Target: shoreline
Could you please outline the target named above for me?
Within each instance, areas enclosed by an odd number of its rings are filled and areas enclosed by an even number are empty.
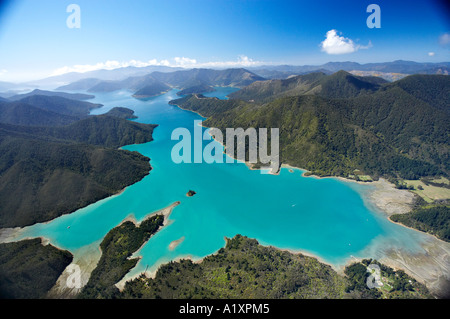
[[[80,210],[104,200],[108,200],[120,195],[125,192],[128,187],[134,185],[134,184],[127,186],[115,193],[109,196],[87,205],[79,208],[69,213],[63,214],[50,220],[43,222],[38,222],[31,225],[26,226],[22,227],[4,228],[0,228],[0,243],[8,243],[13,242],[35,238],[40,238],[38,237],[28,237],[17,240],[18,237],[20,237],[20,234],[28,228],[33,227],[37,225],[47,225],[53,222],[57,219],[68,215],[73,214]]]
[[[87,283],[93,270],[96,268],[102,254],[100,245],[104,238],[85,246],[74,251],[70,251],[74,257],[72,262],[63,272],[58,279],[55,285],[49,290],[48,297],[50,298],[61,299],[59,298],[67,299],[74,298],[83,288]],[[177,201],[168,206],[148,214],[139,223],[132,214],[124,218],[116,227],[117,227],[128,221],[133,223],[138,226],[145,220],[159,214],[164,216],[164,223],[155,233],[159,232],[164,226],[171,224],[168,220],[174,208],[182,202]],[[67,270],[74,266],[78,266],[81,272],[81,288],[71,288],[66,285],[71,272]],[[141,258],[138,254],[142,247],[146,245],[148,241],[147,241],[129,258]]]
[[[414,229],[413,230],[428,239],[426,243],[421,244],[424,253],[418,253],[414,255],[406,251],[382,251],[377,253],[382,255],[376,259],[395,269],[402,269],[418,281],[424,283],[432,293],[438,295],[441,288],[437,283],[444,277],[450,282],[450,244],[430,234]],[[353,187],[359,185],[371,186],[371,189],[356,189],[368,209],[384,218],[389,222],[395,224],[389,217],[394,214],[403,214],[412,211],[415,194],[407,190],[400,190],[383,178],[376,181],[367,182],[354,180],[339,176],[328,176],[322,177],[314,175],[305,176],[308,170],[282,163],[275,174],[270,168],[269,174],[275,175],[279,175],[282,168],[302,171],[302,177],[319,179],[330,178],[348,183],[349,187]],[[321,262],[330,266],[337,271],[341,271],[352,262],[366,258],[371,258],[372,251],[364,250],[360,252],[361,256],[349,256],[346,262],[342,265],[335,265],[325,261],[318,256],[310,253],[299,250],[279,249],[302,254],[318,259]],[[176,106],[182,110],[192,112],[200,116],[201,118],[206,119],[203,115],[195,111],[185,109],[176,104],[170,104]],[[235,160],[243,163],[251,170],[259,170],[262,168],[254,168],[250,162]],[[211,138],[223,146],[223,153],[227,156],[224,144]],[[407,226],[400,224],[399,226],[411,229]],[[208,129],[212,128],[204,126],[202,121],[202,126]],[[428,268],[429,272],[422,270]],[[371,244],[367,245],[370,249]]]
[[[386,217],[391,223],[396,223],[390,220],[389,216],[397,212],[389,214],[383,210],[386,209],[390,212],[397,210],[406,210],[408,206],[403,202],[399,202],[398,196],[394,196],[399,192],[413,194],[406,190],[396,190],[394,186],[383,179],[383,181],[363,182],[344,178],[345,177],[332,177],[334,176],[321,177],[313,175],[305,176],[303,175],[308,171],[303,169],[286,164],[282,164],[276,173],[274,173],[270,169],[270,174],[279,176],[281,168],[294,169],[304,171],[301,177],[310,177],[318,179],[327,178],[332,178],[341,180],[345,182],[352,182],[363,185],[375,185],[374,190],[368,190],[364,194],[360,193],[360,195],[364,200],[368,200],[372,204],[379,209],[380,213],[385,213]],[[340,269],[340,267],[336,268],[336,266],[322,260],[319,256],[300,250],[294,250],[279,248],[272,245],[265,246],[267,247],[272,247],[281,251],[288,251],[294,254],[300,254],[317,259],[320,262],[331,266],[334,270]],[[151,213],[144,218],[144,220],[163,211],[164,221],[163,227],[170,224],[168,219],[174,207],[176,207],[179,203],[177,205],[173,204],[161,210]],[[128,220],[131,221],[137,225],[141,224],[131,215],[125,218],[121,223],[122,223]],[[6,238],[16,231],[21,231],[23,229],[12,228],[8,234],[8,229],[6,229],[5,234]],[[244,162],[250,170],[260,170],[260,168],[253,168],[251,163]],[[346,265],[353,260],[360,260],[358,257],[350,256]],[[118,193],[113,195],[108,198],[122,194],[125,191],[126,187]],[[187,259],[195,259],[188,256],[186,257],[181,257],[174,260]],[[146,243],[144,243],[142,247],[133,254],[131,258],[138,254],[141,249]],[[2,242],[3,230],[4,229],[0,229],[0,242]],[[401,200],[407,200],[409,196],[401,196]],[[125,276],[122,280],[126,279],[124,283],[132,279]],[[92,251],[88,250],[84,254],[94,253]],[[200,259],[196,258],[197,262],[201,262],[204,258]],[[203,116],[195,111],[191,111],[197,114],[203,118]],[[143,274],[147,275],[146,271],[135,277],[137,277]],[[176,106],[185,111],[190,111],[182,108],[177,105]],[[418,279],[417,275],[414,273],[413,277]],[[379,202],[381,197],[383,202],[379,203]],[[163,262],[158,268],[167,262]],[[417,230],[415,230],[423,234],[425,233]],[[434,236],[429,234],[428,235],[438,239]],[[402,226],[408,228],[407,226],[400,224]],[[93,243],[88,246],[94,245],[96,243]],[[54,220],[46,222],[47,224]],[[380,186],[377,186],[378,184],[380,182]],[[388,263],[383,261],[386,265]],[[168,216],[164,215],[165,212]],[[224,154],[225,152],[225,146],[224,148]],[[376,195],[372,194],[376,192]],[[119,285],[120,282],[115,285]]]
[[[129,221],[133,222],[138,228],[140,224],[143,221],[156,215],[164,215],[164,221],[162,226],[158,228],[158,229],[147,241],[142,244],[140,248],[133,253],[128,259],[139,259],[138,263],[143,257],[139,254],[143,248],[154,235],[158,233],[161,229],[171,224],[172,221],[169,220],[169,218],[172,213],[174,208],[181,204],[181,201],[177,201],[164,208],[157,211],[151,213],[145,216],[142,221],[137,223],[134,216],[129,216],[124,219],[119,225],[123,224],[124,222]],[[127,281],[129,281],[139,277],[142,273],[136,274],[138,275],[129,276],[130,272],[132,272],[132,269],[137,268],[137,263],[135,267],[134,267],[118,282],[114,285],[121,291],[122,291]],[[147,271],[142,272],[146,273]]]

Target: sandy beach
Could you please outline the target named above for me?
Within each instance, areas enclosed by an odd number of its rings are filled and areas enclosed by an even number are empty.
[[[367,249],[363,258],[372,258],[376,257],[379,261],[397,270],[402,269],[421,283],[425,284],[432,293],[437,296],[450,296],[450,243],[441,240],[433,236],[399,224],[399,225],[413,230],[423,235],[426,239],[421,246],[422,251],[414,254],[393,247],[387,246],[381,251],[375,251]],[[304,177],[311,178],[334,178],[354,185],[357,184],[371,186],[360,194],[368,207],[372,208],[393,223],[389,218],[394,214],[402,214],[410,212],[413,207],[414,199],[417,195],[410,191],[397,189],[394,185],[382,178],[377,181],[367,182],[357,181],[340,177],[320,177],[312,175]],[[351,256],[346,265],[337,266],[331,265],[336,271],[342,274],[345,266],[361,259]],[[303,251],[297,251],[287,250],[293,253],[299,253],[316,258],[318,257]],[[280,167],[292,170],[297,170],[301,169],[288,165],[284,164]],[[322,260],[318,259],[322,262],[327,263]]]

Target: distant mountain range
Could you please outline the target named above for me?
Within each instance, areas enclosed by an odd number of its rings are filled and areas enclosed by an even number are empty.
[[[269,79],[278,78],[278,79],[285,78],[294,75],[299,75],[314,72],[320,72],[328,74],[342,70],[350,72],[351,71],[362,71],[375,72],[385,76],[388,80],[392,73],[402,75],[404,76],[412,74],[441,74],[448,75],[450,70],[450,62],[434,63],[421,63],[410,61],[397,60],[392,62],[359,64],[355,62],[331,62],[321,65],[307,65],[301,66],[285,65],[249,67],[249,70],[261,76]]]
[[[123,89],[129,90],[135,92],[133,96],[144,98],[160,94],[173,87],[181,89],[185,89],[202,87],[208,89],[213,86],[225,86],[244,87],[256,81],[261,81],[265,79],[247,70],[241,68],[239,69],[213,70],[214,69],[196,69],[172,72],[168,73],[158,72],[154,72],[144,76],[132,77],[119,81],[104,81],[93,79],[84,79],[58,88],[58,90],[70,91],[83,90],[90,92],[108,92]]]
[[[291,76],[300,75],[315,72],[330,74],[340,70],[348,71],[357,75],[373,75],[391,81],[398,80],[410,74],[440,74],[449,75],[450,62],[432,63],[421,63],[410,61],[397,60],[392,62],[359,64],[355,62],[331,62],[321,65],[267,65],[252,67],[248,67],[246,71],[257,77],[265,79],[285,79]],[[179,71],[184,72],[188,71],[195,72],[207,69],[185,69],[177,67],[158,66],[136,67],[131,66],[109,70],[104,69],[81,73],[77,72],[72,72],[39,80],[22,83],[0,82],[0,97],[7,98],[15,94],[19,90],[27,90],[35,88],[48,88],[52,89],[70,84],[70,90],[100,90],[111,90],[126,87],[127,79],[132,78],[146,77],[153,73],[173,73]],[[195,92],[201,87],[220,85],[220,81],[217,85],[207,81],[199,80],[194,77],[190,79],[191,83],[186,82],[174,84],[168,83],[157,75],[156,79],[168,85],[188,89],[196,86]],[[217,72],[228,71],[222,69],[208,70]],[[238,81],[237,86],[242,87],[246,84]],[[143,88],[144,86],[134,87],[135,91]],[[92,88],[98,84],[101,85],[97,88]],[[179,72],[176,77],[180,76]]]
[[[180,70],[184,70],[182,68],[161,66],[134,67],[130,66],[131,67],[126,67],[109,70],[103,69],[81,73],[77,72],[72,72],[56,76],[49,77],[41,80],[27,82],[28,85],[40,87],[41,86],[54,86],[52,87],[60,86],[77,81],[82,79],[91,78],[108,81],[116,81],[125,79],[129,77],[145,75],[156,71],[163,72],[171,72]]]

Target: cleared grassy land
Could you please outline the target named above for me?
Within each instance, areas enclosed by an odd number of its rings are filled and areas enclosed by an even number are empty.
[[[450,199],[450,190],[449,188],[433,186],[434,185],[426,185],[423,181],[417,180],[403,180],[408,186],[412,186],[415,188],[412,191],[420,196],[426,201],[430,203],[436,200]],[[450,183],[447,178],[441,178],[432,180],[433,183],[448,184]]]

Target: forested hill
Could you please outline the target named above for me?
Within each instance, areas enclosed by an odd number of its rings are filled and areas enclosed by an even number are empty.
[[[75,116],[85,116],[89,115],[90,111],[94,109],[103,106],[99,104],[95,104],[83,101],[80,101],[58,96],[32,95],[18,101],[24,103],[46,110],[66,115]]]
[[[134,115],[134,111],[130,109],[122,107],[115,107],[106,113],[104,114],[106,115],[120,118],[125,119],[136,119],[137,117],[138,116]]]
[[[73,257],[71,253],[67,251],[62,251],[51,245],[43,245],[40,238],[25,240],[18,242],[6,243],[0,244],[0,299],[38,299],[45,298],[47,293],[55,284],[61,274],[72,261]]]
[[[133,96],[133,97],[140,98],[146,98],[156,96],[168,91],[171,89],[169,86],[163,83],[159,82],[156,82],[149,85],[147,85],[138,90]]]
[[[40,140],[66,143],[81,143],[113,148],[118,148],[125,145],[145,143],[153,140],[152,137],[153,129],[158,125],[144,124],[129,121],[115,117],[106,115],[100,115],[87,118],[66,126],[48,127],[37,127],[0,124],[0,134],[12,137],[21,137],[25,139]]]
[[[0,125],[0,227],[21,227],[51,220],[63,214],[70,213],[80,208],[116,193],[146,176],[150,171],[149,158],[138,153],[115,149],[120,146],[151,141],[154,126],[134,123],[125,120],[108,117],[99,117],[80,121],[68,127],[44,128],[17,127],[9,125]]]
[[[40,126],[54,126],[70,124],[88,116],[91,110],[101,107],[102,105],[67,98],[59,96],[43,95],[29,95],[19,100],[13,101],[0,101],[0,123],[4,123],[21,125]]]
[[[105,115],[97,116],[87,116],[90,110],[101,105],[52,96],[33,95],[14,102],[0,102],[0,169],[0,227],[23,227],[39,222],[49,221],[63,214],[70,213],[80,208],[116,193],[146,176],[151,168],[147,157],[137,153],[117,149],[125,145],[150,142],[155,125],[141,124],[121,118],[125,114],[132,115],[133,111],[123,108],[117,109]]]
[[[80,119],[80,117],[57,113],[52,111],[42,109],[38,107],[25,103],[19,101],[15,102],[0,102],[0,123],[4,123],[22,125],[28,125],[32,126],[37,125],[45,126],[60,125],[67,125]]]
[[[280,97],[304,95],[305,94],[313,94],[328,98],[349,98],[377,91],[381,85],[389,83],[381,78],[373,77],[362,77],[353,75],[344,71],[340,71],[330,75],[320,72],[297,76],[282,80],[258,81],[240,90],[230,94],[230,98],[240,99],[248,101],[266,102]]]
[[[342,71],[330,76],[322,75],[311,76],[309,83],[326,83],[331,88],[340,89],[352,93],[349,97],[332,98],[324,96],[318,91],[313,94],[308,90],[290,97],[272,98],[267,93],[264,100],[268,102],[249,101],[250,95],[246,95],[246,101],[235,98],[228,100],[211,99],[196,95],[189,96],[170,102],[186,109],[195,111],[209,118],[203,123],[208,126],[223,129],[230,127],[280,128],[280,154],[282,162],[309,170],[313,173],[322,176],[330,175],[345,176],[351,175],[357,169],[376,178],[380,176],[391,176],[415,179],[424,176],[442,174],[448,176],[450,169],[449,142],[450,130],[449,98],[450,94],[450,77],[440,75],[414,75],[392,83],[378,83],[372,78],[361,78],[356,82]],[[283,90],[277,90],[272,93],[276,95]],[[359,87],[359,92],[352,90]]]
[[[123,291],[114,297],[129,299],[290,299],[389,299],[393,298],[412,299],[432,298],[427,288],[401,270],[396,271],[374,260],[366,259],[344,267],[345,276],[338,273],[329,266],[320,262],[315,258],[263,246],[255,240],[237,234],[233,239],[227,239],[226,247],[219,250],[216,254],[208,256],[198,263],[194,263],[190,260],[182,260],[162,265],[153,278],[148,278],[144,275],[127,282]],[[386,286],[382,289],[369,289],[366,282],[370,274],[367,268],[369,264],[379,265],[383,282]],[[103,297],[109,297],[104,290]]]

